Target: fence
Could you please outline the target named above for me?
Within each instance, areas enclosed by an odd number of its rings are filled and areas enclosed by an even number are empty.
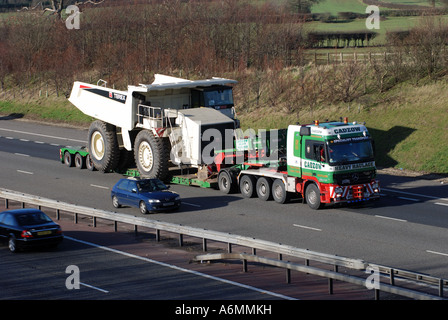
[[[351,53],[345,52],[339,52],[333,53],[326,51],[328,52],[310,52],[304,53],[304,58],[305,62],[310,63],[317,65],[341,64],[346,62],[353,61],[364,63],[370,63],[373,61],[381,63],[385,62],[392,53],[384,52],[357,52],[355,51]]]
[[[214,241],[227,244],[228,253],[222,254],[208,254],[196,256],[196,260],[220,260],[237,259],[243,261],[243,267],[246,272],[248,261],[266,264],[286,269],[287,281],[290,281],[290,271],[293,270],[323,277],[328,279],[329,293],[333,292],[333,280],[339,280],[365,287],[366,279],[362,277],[339,272],[339,266],[358,272],[372,269],[380,271],[382,275],[387,277],[389,283],[382,282],[374,292],[377,300],[381,291],[386,292],[413,299],[426,300],[436,300],[443,299],[444,291],[444,286],[448,284],[448,280],[409,271],[371,264],[359,259],[355,259],[321,253],[286,245],[238,235],[153,220],[143,217],[139,217],[66,203],[0,188],[0,198],[4,199],[6,208],[10,207],[10,201],[19,202],[23,208],[27,204],[56,210],[56,218],[59,219],[61,212],[73,213],[74,223],[78,223],[78,215],[91,217],[93,221],[93,226],[96,227],[97,219],[103,219],[114,222],[114,228],[117,232],[117,223],[123,223],[133,225],[135,230],[140,226],[154,229],[156,234],[156,240],[160,242],[160,231],[165,231],[179,235],[179,245],[182,246],[184,235],[202,240],[203,251],[207,251],[207,241]],[[232,245],[236,245],[251,248],[253,255],[232,253]],[[413,287],[421,285],[435,287],[439,290],[437,295],[417,290]],[[278,259],[260,257],[256,254],[257,250],[265,251],[278,254]],[[310,260],[331,266],[334,271],[309,266]],[[305,265],[289,262],[282,259],[286,256],[304,259]],[[407,288],[402,284],[410,284],[412,288]]]

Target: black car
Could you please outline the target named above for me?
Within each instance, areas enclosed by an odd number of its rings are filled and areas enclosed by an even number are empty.
[[[0,240],[8,241],[8,245],[11,252],[15,252],[19,249],[40,246],[57,246],[63,239],[63,234],[60,226],[54,222],[43,211],[36,209],[19,209],[6,211],[0,213]]]

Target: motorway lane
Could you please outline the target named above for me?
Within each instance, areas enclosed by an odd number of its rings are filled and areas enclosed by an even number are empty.
[[[67,236],[57,249],[40,249],[11,254],[5,245],[0,245],[0,300],[62,300],[117,300],[245,300],[289,299],[289,297],[256,288],[249,286],[244,286],[236,283],[167,264],[119,250],[102,247]],[[79,288],[73,287],[75,283],[73,269],[66,270],[70,266],[75,266],[79,272]],[[152,308],[159,306],[153,304]],[[69,288],[66,284],[68,279]]]
[[[172,189],[180,193],[185,201],[180,212],[166,214],[156,214],[148,217],[155,219],[260,238],[327,253],[356,258],[361,258],[367,261],[448,277],[447,263],[448,259],[447,236],[448,206],[440,205],[448,202],[443,196],[447,186],[438,184],[434,181],[418,180],[402,177],[381,176],[382,186],[388,190],[380,201],[366,207],[352,208],[325,209],[317,212],[300,203],[294,202],[282,206],[272,202],[263,202],[257,199],[243,199],[240,194],[224,195],[214,190],[179,186],[173,185]],[[26,144],[34,141],[29,133],[36,132],[40,134],[39,141],[56,144],[65,140],[53,138],[54,132],[48,132],[56,129],[27,123],[25,130],[7,131],[20,149],[34,152],[31,156],[25,156],[15,149],[0,152],[0,160],[2,164],[2,187],[74,203],[115,211],[110,202],[110,189],[119,177],[115,174],[107,174],[67,168],[55,160],[48,160]],[[59,128],[60,136],[69,139],[74,129]],[[124,207],[120,212],[139,215],[138,209]],[[80,138],[85,131],[80,131],[73,137]],[[20,122],[13,125],[8,121],[8,126],[20,127]],[[5,127],[0,121],[0,128]]]

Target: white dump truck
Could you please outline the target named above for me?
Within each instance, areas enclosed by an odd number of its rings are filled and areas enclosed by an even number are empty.
[[[96,119],[89,127],[87,150],[96,169],[105,172],[128,167],[134,162],[141,177],[164,179],[168,176],[170,162],[179,166],[186,165],[207,169],[201,154],[205,145],[201,142],[204,131],[210,128],[217,130],[224,136],[226,130],[233,130],[239,126],[234,107],[232,87],[237,81],[223,78],[214,78],[202,80],[188,80],[164,75],[156,74],[153,83],[148,85],[128,86],[127,92],[108,88],[105,83],[96,85],[80,82],[74,82],[69,101],[84,113]]]

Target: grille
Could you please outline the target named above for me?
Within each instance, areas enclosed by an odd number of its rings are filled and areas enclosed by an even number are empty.
[[[375,174],[375,170],[368,170],[370,171],[351,172],[347,173],[335,174],[334,173],[333,178],[336,183],[337,184],[342,186],[345,185],[361,184],[368,183],[374,178]]]

